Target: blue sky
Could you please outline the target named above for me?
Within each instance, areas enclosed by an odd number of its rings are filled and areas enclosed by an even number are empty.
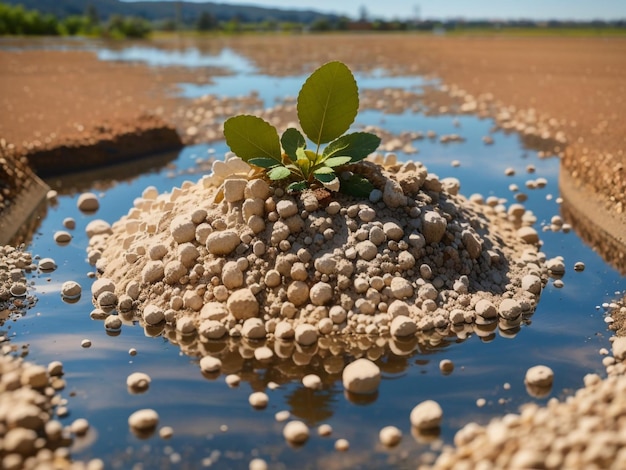
[[[596,19],[609,20],[626,19],[626,0],[454,0],[214,0],[218,3],[222,3],[267,6],[288,9],[312,9],[324,12],[345,14],[353,18],[357,18],[362,7],[366,9],[370,17],[390,19],[394,18],[407,19],[415,16],[418,6],[421,18],[452,18],[463,17],[469,19],[561,19],[584,20]]]

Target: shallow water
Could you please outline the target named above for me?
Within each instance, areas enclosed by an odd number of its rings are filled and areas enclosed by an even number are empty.
[[[228,389],[223,376],[203,377],[195,359],[161,336],[149,337],[140,326],[125,325],[119,336],[108,336],[102,322],[91,320],[90,278],[86,274],[94,269],[86,261],[86,224],[97,217],[113,222],[126,213],[148,184],[165,191],[202,176],[194,170],[199,161],[223,155],[228,148],[222,143],[186,147],[167,164],[150,169],[133,169],[124,177],[121,169],[114,180],[101,181],[102,174],[81,179],[81,191],[91,190],[101,195],[101,209],[90,217],[76,209],[77,192],[59,196],[58,205],[48,207],[28,249],[35,255],[54,258],[59,266],[52,274],[36,274],[31,278],[38,303],[23,319],[3,325],[15,343],[29,343],[29,360],[44,364],[57,359],[64,363],[69,416],[60,421],[66,424],[79,417],[87,418],[93,427],[86,437],[77,439],[71,453],[76,459],[103,458],[109,468],[131,468],[141,462],[144,468],[248,468],[249,461],[257,455],[270,463],[271,468],[415,468],[418,461],[429,459],[442,444],[450,444],[455,432],[470,420],[485,424],[491,417],[517,411],[520,404],[530,401],[544,403],[551,397],[563,398],[582,385],[583,376],[589,372],[604,373],[598,349],[611,346],[600,303],[612,300],[618,291],[626,289],[626,281],[573,233],[541,232],[547,257],[564,256],[567,268],[562,290],[548,283],[534,316],[513,338],[496,330],[482,338],[472,334],[464,341],[445,340],[433,347],[413,345],[414,350],[405,355],[385,351],[378,361],[384,377],[375,400],[355,405],[344,396],[339,374],[333,373],[333,361],[349,361],[350,356],[333,359],[313,356],[303,368],[318,373],[324,381],[323,390],[305,390],[286,363],[264,364],[249,358],[245,347],[232,348],[229,365],[245,379],[238,389]],[[465,142],[444,144],[428,139],[413,142],[420,152],[415,156],[399,155],[403,159],[417,159],[441,177],[454,176],[460,180],[462,194],[494,195],[515,202],[508,186],[514,182],[529,196],[525,206],[536,214],[538,230],[558,213],[558,159],[539,159],[534,151],[523,148],[517,134],[493,133],[494,145],[484,145],[482,137],[489,134],[494,122],[470,116],[427,116],[408,111],[394,116],[371,110],[358,114],[356,126],[374,124],[392,132],[433,130],[439,134],[460,133]],[[126,51],[99,50],[101,59],[146,61],[151,65],[214,66],[231,67],[232,75],[216,78],[215,85],[181,85],[182,94],[189,97],[207,93],[230,96],[247,95],[253,88],[269,107],[278,98],[296,95],[304,77],[271,77],[258,74],[249,60],[227,49],[209,57],[196,49],[177,52],[130,48]],[[438,400],[445,413],[440,436],[431,442],[411,437],[409,415],[413,406],[426,399]],[[311,438],[301,449],[285,445],[280,424],[273,415],[282,409],[312,425],[329,422],[334,430],[331,438],[319,438],[313,430]],[[127,417],[138,408],[154,408],[160,414],[160,424],[174,427],[174,437],[166,441],[155,435],[142,441],[128,430]],[[554,386],[549,396],[539,399],[529,396],[522,382],[526,369],[537,364],[549,365],[555,372]],[[384,73],[356,76],[361,89],[395,87],[418,89],[427,82],[421,77],[386,77]],[[387,451],[378,444],[378,429],[394,424],[405,434],[400,446]],[[132,395],[126,389],[126,377],[137,370],[150,374],[153,383],[146,394]],[[270,380],[282,384],[276,391],[266,390],[271,400],[266,410],[256,411],[247,403],[250,391],[263,390]],[[77,220],[71,244],[59,248],[52,238],[66,216]],[[74,305],[62,302],[59,287],[66,280],[79,281],[85,294]],[[525,180],[545,177],[549,184],[543,189],[526,190]],[[438,367],[440,359],[452,359],[456,369],[444,377]],[[332,448],[337,438],[348,438],[352,448],[340,454]],[[572,267],[576,261],[584,261],[586,270],[577,274]],[[366,342],[361,349],[377,356],[379,350]],[[83,338],[90,338],[94,346],[85,350],[79,345]],[[516,176],[504,177],[507,166],[516,169]],[[534,174],[525,173],[529,163],[537,167]],[[487,399],[484,408],[475,405],[478,398]],[[137,348],[138,356],[128,356],[130,347]],[[461,167],[451,167],[452,160],[460,160]]]

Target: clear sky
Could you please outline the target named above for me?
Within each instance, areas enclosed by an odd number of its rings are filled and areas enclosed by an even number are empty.
[[[534,19],[538,20],[553,19],[587,20],[594,19],[609,20],[626,19],[626,0],[214,0],[218,3],[264,6],[288,9],[312,9],[327,13],[344,14],[352,18],[357,18],[362,8],[366,10],[370,18],[398,19],[408,19],[416,16],[418,11],[421,19],[434,19],[457,18],[462,17],[468,19]]]

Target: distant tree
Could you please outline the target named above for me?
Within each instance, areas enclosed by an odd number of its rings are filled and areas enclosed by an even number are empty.
[[[342,31],[343,31],[347,30],[350,22],[349,18],[345,16],[340,16],[336,23],[336,29]]]
[[[311,23],[310,28],[312,31],[323,32],[331,30],[331,25],[328,19],[323,17],[320,17],[315,20]]]
[[[217,28],[218,24],[216,17],[211,13],[207,11],[203,11],[198,18],[196,25],[196,29],[199,31],[209,31]]]
[[[266,31],[276,31],[278,28],[278,22],[273,18],[269,18],[261,23],[261,30]]]
[[[234,15],[224,26],[224,31],[228,32],[229,33],[236,33],[241,32],[242,27],[241,24],[241,20],[239,16],[238,15]]]
[[[90,25],[95,26],[99,25],[100,21],[99,14],[97,10],[97,9],[93,3],[89,3],[85,11],[85,15],[87,18]]]

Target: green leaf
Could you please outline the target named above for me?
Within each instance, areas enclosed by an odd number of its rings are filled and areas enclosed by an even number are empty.
[[[336,179],[336,176],[334,172],[330,172],[332,173],[321,173],[323,174],[318,173],[314,173],[315,178],[319,180],[320,182],[325,183],[329,183]]]
[[[290,191],[302,191],[308,187],[307,183],[304,181],[297,181],[299,182],[294,182],[287,186],[287,190]]]
[[[269,178],[272,180],[280,180],[289,177],[291,173],[291,171],[287,168],[283,166],[278,166],[272,169],[267,173]]]
[[[275,159],[271,158],[261,157],[259,158],[253,158],[249,160],[248,159],[248,163],[262,168],[271,168],[279,164],[278,163]]]
[[[258,117],[249,115],[240,115],[228,119],[224,124],[224,134],[227,144],[234,153],[246,162],[251,159],[260,157],[271,158],[277,161],[277,163],[282,163],[280,143],[277,131],[273,126],[264,120]]]
[[[323,160],[323,164],[329,167],[335,167],[346,164],[352,160],[352,157],[348,156],[341,156],[337,157],[334,157]]]
[[[297,103],[297,113],[302,128],[306,136],[317,145],[332,141],[348,130],[356,116],[359,104],[357,84],[349,68],[341,62],[335,61],[326,64],[319,68],[306,80],[299,93]]]
[[[362,160],[377,149],[380,144],[381,139],[374,134],[363,132],[357,132],[344,135],[331,142],[324,150],[323,155],[328,158],[340,156],[350,156],[352,162],[356,162]]]
[[[341,180],[341,186],[340,191],[345,194],[360,198],[367,198],[371,192],[375,187],[363,176],[357,174],[353,174],[348,180]]]
[[[334,171],[331,167],[323,165],[318,168],[314,169],[313,173],[316,175],[321,174],[328,174],[333,173],[334,175]]]
[[[296,154],[296,150],[299,148],[306,148],[306,142],[304,137],[297,129],[293,128],[288,128],[283,134],[281,138],[281,143],[284,150],[291,160],[294,161],[297,159]]]

